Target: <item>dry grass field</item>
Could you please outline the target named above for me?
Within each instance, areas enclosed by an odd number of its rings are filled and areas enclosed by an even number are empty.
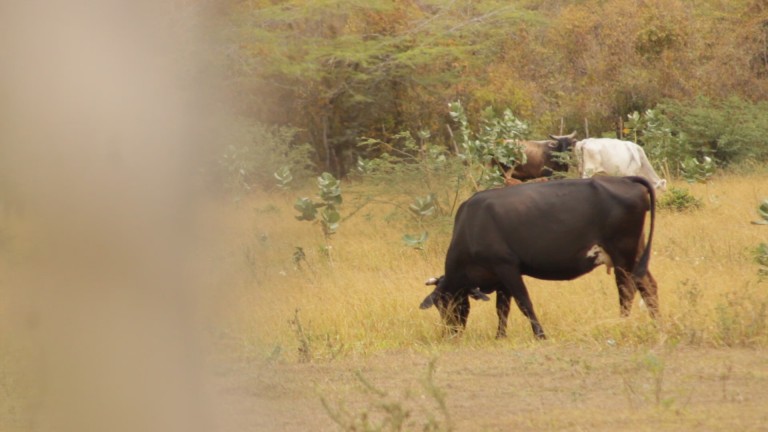
[[[232,314],[227,333],[240,350],[255,358],[269,356],[278,361],[320,360],[369,354],[391,349],[432,349],[442,346],[439,317],[435,310],[420,311],[417,306],[429,290],[422,281],[443,273],[443,262],[450,235],[451,219],[435,220],[426,227],[431,234],[423,251],[407,247],[401,240],[403,233],[417,231],[407,223],[408,216],[385,205],[369,205],[347,220],[326,245],[319,226],[294,220],[293,193],[278,196],[260,195],[226,211],[228,254],[223,258],[233,270],[232,286],[237,312]],[[527,279],[530,294],[542,322],[553,343],[603,344],[610,340],[621,346],[669,345],[763,347],[768,343],[766,324],[768,291],[759,278],[752,254],[759,242],[768,240],[766,227],[749,223],[757,219],[756,205],[768,195],[768,177],[756,176],[720,176],[706,185],[681,183],[671,185],[687,189],[704,203],[703,209],[680,213],[660,209],[650,268],[659,282],[662,319],[656,324],[637,301],[630,319],[618,319],[618,296],[613,279],[602,267],[575,281],[555,282]],[[512,310],[507,341],[495,342],[495,302],[473,302],[468,327],[460,343],[466,347],[515,346],[531,342],[530,328],[518,310]],[[292,258],[296,247],[301,247],[307,257],[296,264]]]
[[[451,228],[451,218],[433,220],[426,225],[431,234],[423,251],[410,248],[401,241],[402,234],[418,230],[405,214],[386,204],[368,205],[347,220],[326,245],[319,226],[294,220],[292,204],[298,193],[260,194],[216,214],[225,222],[223,261],[230,270],[226,322],[218,336],[222,350],[237,355],[237,365],[222,372],[224,388],[228,389],[237,424],[260,426],[262,430],[303,430],[310,425],[320,430],[435,430],[694,430],[767,430],[765,401],[768,396],[768,285],[759,278],[752,251],[768,237],[765,226],[754,225],[757,204],[768,195],[768,175],[718,176],[707,185],[672,182],[703,201],[702,209],[687,212],[659,211],[651,268],[659,283],[662,318],[655,323],[637,300],[631,318],[620,320],[614,279],[601,268],[570,283],[526,279],[534,304],[550,340],[535,343],[528,324],[516,309],[511,310],[508,339],[494,340],[496,321],[494,302],[473,302],[466,333],[454,340],[444,340],[436,310],[420,311],[417,306],[430,289],[422,284],[427,277],[441,274]],[[345,184],[344,193],[352,197],[366,186]],[[292,258],[297,247],[302,247],[306,258],[297,262]],[[427,381],[430,361],[435,361],[434,375]],[[346,208],[356,208],[353,200],[345,201]]]
[[[447,215],[424,221],[430,236],[422,251],[406,246],[400,238],[420,229],[410,216],[380,196],[343,222],[339,231],[327,243],[318,225],[295,220],[293,202],[302,192],[253,193],[239,202],[214,201],[204,210],[211,272],[207,301],[215,307],[206,342],[213,364],[209,407],[214,419],[212,430],[234,431],[377,430],[768,430],[768,282],[760,280],[752,252],[760,242],[768,241],[768,226],[752,225],[758,203],[768,196],[768,174],[717,176],[707,185],[672,182],[703,201],[703,208],[687,212],[659,211],[650,269],[660,285],[661,319],[654,322],[637,300],[631,317],[619,319],[618,295],[612,278],[601,268],[573,282],[526,281],[549,341],[536,342],[520,311],[512,308],[507,339],[495,340],[495,302],[473,302],[467,330],[460,338],[444,339],[437,311],[417,308],[430,289],[422,284],[427,277],[440,275],[453,221]],[[34,430],[31,379],[25,376],[7,332],[3,332],[0,373],[0,430]],[[345,182],[343,215],[348,215],[369,186]],[[3,231],[9,240],[22,224],[5,217]],[[4,245],[4,266],[12,265],[14,240]]]

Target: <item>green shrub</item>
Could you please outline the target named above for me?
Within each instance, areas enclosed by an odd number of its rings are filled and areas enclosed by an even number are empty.
[[[658,109],[650,109],[641,114],[637,112],[628,115],[626,126],[628,130],[627,138],[643,146],[649,159],[656,169],[663,172],[668,171],[673,175],[679,176],[683,162],[695,154],[686,135],[678,130],[675,124]]]
[[[365,179],[366,183],[383,187],[386,191],[397,195],[412,196],[435,193],[441,190],[448,179],[460,175],[461,167],[456,158],[450,157],[446,147],[433,143],[431,133],[427,130],[421,130],[415,135],[408,131],[400,132],[387,141],[371,138],[362,138],[357,145],[369,158],[358,158],[357,163],[356,174]]]
[[[263,124],[238,121],[228,127],[228,135],[224,137],[224,147],[218,157],[218,177],[226,190],[237,195],[246,193],[256,186],[264,188],[274,187],[276,181],[286,184],[295,178],[303,179],[310,177],[313,166],[313,149],[307,144],[297,144],[294,139],[298,130],[291,127],[267,126]]]
[[[449,113],[452,120],[458,125],[459,129],[456,139],[459,149],[458,154],[459,158],[466,162],[469,168],[468,173],[476,190],[483,189],[503,184],[503,180],[500,164],[511,166],[527,162],[523,147],[517,144],[520,139],[524,139],[529,133],[529,125],[515,117],[511,110],[506,108],[500,116],[489,106],[483,111],[474,131],[471,126],[461,103],[457,101],[449,104]]]
[[[341,216],[339,212],[339,208],[343,201],[340,183],[332,174],[325,172],[317,178],[317,182],[320,198],[318,202],[306,197],[301,197],[295,202],[294,207],[300,214],[295,218],[300,221],[314,221],[317,217],[318,209],[323,208],[320,212],[320,220],[322,229],[326,239],[337,232],[341,222]]]
[[[658,107],[677,128],[685,133],[695,149],[700,153],[696,156],[712,155],[719,165],[727,165],[749,159],[764,160],[768,159],[768,103],[764,102],[755,103],[735,97],[720,101],[716,101],[706,98],[698,98],[691,102],[666,102]]]
[[[743,163],[747,161],[768,161],[768,102],[755,103],[735,97],[719,101],[702,97],[691,101],[666,101],[642,113],[635,112],[629,115],[626,125],[629,138],[643,145],[648,156],[657,169],[668,168],[673,175],[680,175],[684,169],[686,162],[690,165],[691,160],[703,160],[707,157],[711,157],[719,167]]]
[[[701,199],[697,198],[689,193],[688,190],[673,187],[668,190],[658,202],[658,207],[662,209],[666,209],[678,212],[697,210],[703,207],[703,203]]]

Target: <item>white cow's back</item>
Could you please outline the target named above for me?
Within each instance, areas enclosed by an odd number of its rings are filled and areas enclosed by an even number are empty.
[[[642,176],[649,180],[657,189],[666,190],[666,180],[661,179],[654,171],[642,148],[634,142],[608,138],[590,138],[577,142],[574,148],[576,153],[579,165],[579,171],[582,178],[590,177],[597,174],[604,174],[618,176]]]

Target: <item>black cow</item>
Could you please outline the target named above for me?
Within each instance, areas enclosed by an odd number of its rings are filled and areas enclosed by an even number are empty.
[[[438,286],[421,303],[422,310],[436,305],[445,324],[454,332],[465,327],[469,311],[469,296],[481,299],[481,295],[497,291],[498,337],[505,337],[511,298],[514,298],[520,310],[530,321],[535,336],[544,340],[545,334],[536,316],[523,279],[523,275],[546,280],[570,280],[587,273],[602,264],[616,267],[615,277],[618,289],[622,317],[629,314],[635,294],[638,289],[653,318],[658,314],[657,284],[648,270],[655,219],[655,197],[653,187],[643,177],[601,177],[524,184],[515,187],[489,190],[477,193],[460,206],[456,215],[452,239],[447,253],[444,277],[430,281]],[[650,229],[646,245],[643,240],[645,213],[651,211]]]

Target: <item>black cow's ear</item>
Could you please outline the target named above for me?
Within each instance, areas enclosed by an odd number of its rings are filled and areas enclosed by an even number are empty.
[[[424,310],[430,308],[434,305],[434,301],[436,294],[434,291],[428,295],[422,302],[420,305],[420,309]]]

